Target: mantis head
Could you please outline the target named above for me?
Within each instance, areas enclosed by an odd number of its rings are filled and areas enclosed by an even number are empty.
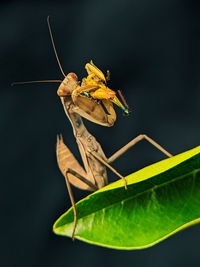
[[[65,75],[58,57],[54,42],[49,20],[48,16],[47,21],[50,35],[55,55],[60,69],[64,77],[64,80],[49,80],[21,82],[16,82],[12,84],[21,84],[42,83],[53,82],[60,83],[57,93],[60,97],[65,98],[70,101],[73,106],[73,111],[77,113],[83,117],[95,123],[105,126],[112,126],[116,119],[116,114],[114,110],[113,103],[121,108],[125,114],[129,114],[129,108],[120,91],[118,91],[123,103],[123,105],[116,95],[116,92],[112,90],[107,87],[107,81],[109,80],[110,74],[107,70],[107,77],[104,76],[103,72],[94,65],[92,61],[86,64],[85,66],[88,76],[82,80],[81,85],[76,74],[72,73]]]
[[[74,105],[74,111],[83,117],[95,123],[105,126],[112,126],[116,119],[116,114],[114,110],[113,103],[120,107],[124,113],[128,114],[129,112],[128,107],[124,99],[120,93],[124,106],[120,101],[116,95],[116,92],[112,90],[107,87],[107,81],[104,75],[92,62],[87,63],[85,67],[88,73],[87,77],[83,79],[81,85],[80,84],[77,77],[75,73],[69,73],[65,78],[59,87],[57,92],[60,97],[67,97],[71,96],[71,99]]]

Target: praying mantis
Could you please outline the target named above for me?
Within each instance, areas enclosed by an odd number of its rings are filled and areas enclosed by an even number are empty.
[[[49,16],[47,20],[50,36],[56,58],[61,71],[64,77],[64,80],[58,80],[36,81],[34,82],[59,82],[60,84],[57,93],[62,103],[65,112],[72,126],[74,135],[83,161],[84,169],[79,163],[69,149],[64,143],[62,135],[57,136],[56,154],[59,168],[65,178],[66,183],[73,209],[74,213],[74,223],[71,237],[74,240],[78,216],[71,186],[72,185],[81,189],[91,191],[95,191],[107,185],[108,181],[106,170],[106,166],[124,181],[125,190],[127,187],[127,182],[124,176],[123,176],[109,164],[113,162],[138,142],[145,139],[170,158],[172,155],[156,142],[145,134],[140,134],[119,150],[110,157],[106,157],[100,144],[87,130],[83,122],[82,117],[92,122],[100,125],[109,127],[113,126],[116,120],[116,114],[113,105],[114,104],[120,107],[125,114],[129,114],[128,105],[119,91],[123,104],[118,98],[115,91],[108,88],[107,83],[109,76],[109,71],[107,71],[107,77],[104,76],[103,72],[94,65],[92,61],[85,66],[88,75],[80,83],[76,74],[72,72],[66,75],[65,74],[60,63],[54,42],[49,20]],[[33,81],[23,83],[32,83]]]

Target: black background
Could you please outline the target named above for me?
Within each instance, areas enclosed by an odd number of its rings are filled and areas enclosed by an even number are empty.
[[[80,156],[74,139],[71,127],[63,111],[57,92],[57,84],[28,85],[11,87],[12,81],[20,81],[63,78],[56,62],[49,36],[46,19],[49,14],[59,56],[65,73],[73,71],[81,78],[86,74],[84,66],[90,59],[105,72],[108,68],[111,72],[111,80],[109,87],[115,90],[121,89],[132,110],[131,116],[125,118],[116,107],[118,117],[114,127],[108,128],[85,122],[89,130],[100,141],[107,157],[140,133],[145,133],[157,141],[174,155],[199,145],[200,125],[199,126],[200,102],[200,31],[199,7],[195,1],[167,0],[169,1],[152,0],[96,1],[23,1],[5,1],[0,4],[0,59],[1,83],[0,87],[1,165],[1,266],[135,266],[199,266],[200,255],[199,251],[200,229],[198,225],[189,228],[151,248],[138,251],[119,251],[90,245],[77,240],[73,243],[69,238],[60,237],[52,233],[52,225],[57,218],[71,206],[64,179],[58,169],[55,154],[56,133],[63,133],[65,142],[80,161]],[[164,158],[162,154],[144,141],[138,144],[113,164],[119,172],[125,175]],[[73,188],[76,200],[83,198],[88,193]],[[109,172],[110,182],[119,179]]]

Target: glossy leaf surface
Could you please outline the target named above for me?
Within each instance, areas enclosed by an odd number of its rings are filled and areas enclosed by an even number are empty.
[[[80,201],[76,204],[78,216],[75,238],[91,243],[103,246],[121,249],[139,249],[153,245],[184,228],[200,221],[200,146],[196,148],[146,167],[126,177],[128,184],[128,190],[124,189],[123,181],[120,180],[105,187],[99,190]],[[57,234],[70,237],[73,229],[73,211],[71,208],[54,223],[53,231]]]

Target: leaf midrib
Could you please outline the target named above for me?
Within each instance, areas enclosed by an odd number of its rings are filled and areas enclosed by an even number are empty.
[[[198,173],[200,169],[199,167],[198,169],[194,169],[194,170],[185,174],[175,178],[163,183],[158,185],[154,185],[151,189],[148,189],[136,194],[136,195],[128,197],[125,199],[118,201],[115,202],[110,205],[100,209],[97,209],[91,213],[88,214],[79,218],[78,218],[77,222],[78,221],[81,219],[86,218],[94,214],[99,211],[103,210],[104,209],[110,209],[110,208],[115,206],[122,202],[129,201],[131,199],[137,198],[137,197],[142,195],[151,191],[153,192],[155,189],[160,188],[168,184],[170,184],[174,182],[182,179],[186,176],[189,176],[191,174]],[[66,225],[72,223],[72,220],[70,223],[64,224],[58,227],[63,227],[63,225]],[[194,178],[196,181],[196,174]],[[71,206],[71,209],[67,212],[70,212],[72,208]],[[154,176],[149,179],[156,177]]]

